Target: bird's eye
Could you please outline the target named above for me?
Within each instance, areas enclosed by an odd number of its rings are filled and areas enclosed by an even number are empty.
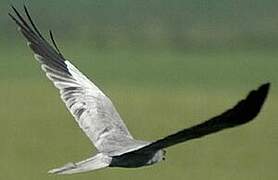
[[[162,158],[163,162],[166,158],[164,157]]]

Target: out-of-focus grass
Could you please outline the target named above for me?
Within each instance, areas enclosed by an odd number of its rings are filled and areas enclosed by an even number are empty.
[[[195,87],[204,89],[220,87],[233,88],[236,86],[249,85],[254,85],[265,81],[278,82],[277,71],[278,63],[277,59],[278,53],[272,50],[237,50],[227,49],[221,50],[211,50],[189,51],[184,52],[161,49],[154,50],[128,49],[113,49],[97,50],[90,47],[89,45],[79,44],[72,45],[74,41],[69,44],[63,44],[62,50],[67,57],[86,74],[92,78],[97,84],[101,82],[101,86],[105,82],[115,85],[142,86],[147,86],[168,88]],[[1,47],[3,50],[1,58],[1,64],[0,79],[4,80],[7,79],[11,80],[18,79],[26,80],[27,79],[39,79],[38,71],[42,74],[32,58],[33,54],[25,48],[16,48],[11,44],[7,47]],[[21,47],[25,45],[22,40]]]
[[[72,62],[96,82],[111,98],[134,136],[140,139],[153,140],[185,127],[198,123],[229,108],[246,95],[248,91],[257,87],[261,82],[270,81],[273,85],[268,100],[262,112],[254,122],[239,128],[225,131],[202,139],[185,143],[169,149],[166,161],[152,167],[136,169],[107,169],[79,175],[58,177],[47,175],[46,171],[69,161],[77,161],[92,155],[95,151],[89,141],[77,126],[61,101],[55,88],[46,80],[29,52],[25,49],[17,49],[12,54],[7,49],[1,56],[1,68],[0,75],[1,85],[0,92],[1,96],[0,107],[1,120],[0,133],[1,142],[0,155],[0,179],[14,180],[19,179],[24,180],[37,179],[41,180],[56,179],[150,179],[277,179],[278,175],[277,171],[278,161],[276,154],[278,146],[278,126],[276,118],[276,111],[278,96],[276,88],[277,80],[277,53],[265,51],[223,51],[191,52],[123,50],[97,51],[93,49],[77,49],[72,45],[63,50],[67,57],[72,57]]]

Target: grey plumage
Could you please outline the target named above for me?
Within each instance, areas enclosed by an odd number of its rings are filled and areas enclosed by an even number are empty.
[[[50,173],[65,174],[70,174],[83,172],[106,167],[139,167],[156,163],[164,159],[165,153],[164,148],[180,143],[225,129],[237,126],[251,121],[259,112],[264,102],[268,92],[269,87],[269,83],[263,85],[257,90],[251,91],[247,98],[239,102],[236,106],[222,114],[200,124],[183,130],[154,142],[148,142],[134,139],[123,122],[121,118],[110,99],[91,81],[63,56],[58,47],[54,39],[52,32],[50,30],[50,35],[54,48],[46,41],[34,23],[26,7],[23,7],[29,23],[24,19],[16,9],[12,6],[17,18],[11,14],[9,14],[19,27],[19,31],[23,34],[27,41],[28,46],[33,50],[35,58],[39,61],[43,70],[48,78],[52,81],[55,87],[58,88],[62,99],[66,105],[67,109],[71,112],[79,126],[92,142],[97,149],[99,153],[95,156],[83,161],[76,163],[70,163],[62,167],[51,170]]]

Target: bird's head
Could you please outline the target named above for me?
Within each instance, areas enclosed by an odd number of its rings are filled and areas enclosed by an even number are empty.
[[[156,163],[166,159],[166,150],[162,149],[158,151],[154,154],[154,155],[152,159],[153,163]]]

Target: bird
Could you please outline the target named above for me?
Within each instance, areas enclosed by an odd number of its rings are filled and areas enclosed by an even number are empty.
[[[19,30],[27,40],[27,44],[33,52],[35,58],[39,63],[41,68],[59,91],[61,98],[79,126],[88,137],[95,147],[97,151],[96,155],[75,163],[71,162],[61,167],[50,170],[49,173],[56,174],[71,174],[87,172],[99,169],[110,167],[135,168],[152,165],[164,160],[166,156],[166,148],[194,139],[196,139],[227,129],[239,126],[247,123],[254,119],[260,111],[267,97],[270,87],[269,82],[260,85],[257,89],[250,91],[246,97],[238,102],[235,106],[216,116],[191,127],[183,129],[167,136],[154,141],[149,141],[139,140],[133,137],[117,111],[111,100],[90,80],[75,67],[60,51],[55,41],[51,29],[49,33],[52,45],[44,38],[32,19],[26,5],[24,5],[25,16],[22,16],[15,7],[11,4],[12,12],[8,14],[16,24]]]

